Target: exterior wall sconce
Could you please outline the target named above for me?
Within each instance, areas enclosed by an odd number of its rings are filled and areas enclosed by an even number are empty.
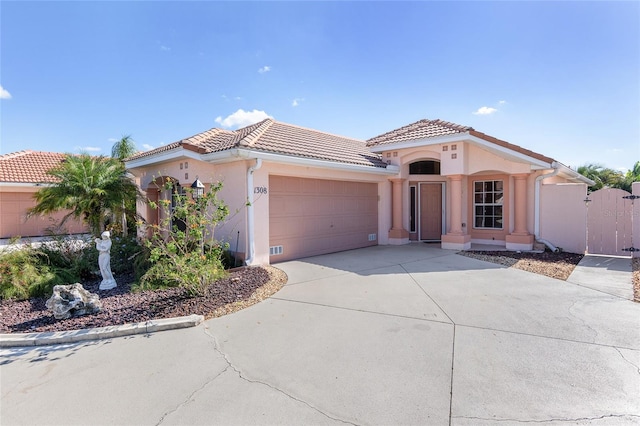
[[[192,195],[193,199],[197,200],[203,196],[205,187],[203,183],[196,176],[196,180],[192,183],[191,187],[193,191]]]
[[[583,201],[588,208],[589,203],[592,201],[592,200],[587,197],[583,200]]]

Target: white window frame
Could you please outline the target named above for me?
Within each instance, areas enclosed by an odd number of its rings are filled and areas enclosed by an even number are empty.
[[[498,230],[504,230],[504,218],[505,214],[504,207],[504,201],[505,189],[504,180],[500,179],[493,179],[489,180],[481,180],[473,182],[473,229]],[[494,224],[498,222],[497,218],[499,218],[500,226],[477,226],[478,217],[490,218],[494,218]],[[485,214],[477,215],[477,207],[489,207],[494,209],[494,214],[489,215]],[[495,215],[495,210],[497,207],[501,207],[501,215],[499,216]],[[482,192],[477,192],[476,187],[478,183],[482,183]],[[501,190],[496,190],[497,183],[499,183]],[[491,189],[487,189],[487,183],[491,183]],[[478,198],[482,198],[482,202],[478,202]]]

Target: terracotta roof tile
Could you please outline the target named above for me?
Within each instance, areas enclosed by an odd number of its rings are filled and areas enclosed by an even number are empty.
[[[0,156],[0,182],[23,183],[47,183],[57,181],[45,172],[60,164],[67,155],[61,153],[45,152],[26,150],[17,152],[3,155]]]
[[[367,146],[374,146],[395,143],[403,141],[416,140],[462,133],[473,130],[471,127],[463,126],[437,119],[433,120],[424,119],[383,134],[367,140]]]
[[[203,153],[212,153],[234,148],[239,148],[306,158],[383,168],[387,167],[380,155],[370,152],[364,141],[357,140],[283,123],[270,119],[266,119],[258,123],[233,131],[214,128],[182,140],[150,151],[139,153],[129,158],[128,161],[156,154],[180,147],[193,150]]]
[[[424,119],[411,124],[375,137],[367,140],[367,146],[369,147],[395,143],[399,142],[432,138],[449,135],[467,133],[491,143],[520,153],[545,162],[552,163],[553,159],[535,152],[479,132],[468,126],[464,126],[441,120],[432,120]]]

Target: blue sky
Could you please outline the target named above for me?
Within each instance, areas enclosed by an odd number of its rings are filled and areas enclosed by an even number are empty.
[[[1,1],[0,10],[0,154],[24,149],[108,154],[115,139],[131,134],[139,150],[157,147],[215,127],[236,128],[268,116],[284,122],[364,140],[424,118],[441,119],[461,124],[551,157],[572,167],[595,162],[616,169],[630,168],[640,157],[640,2],[185,2],[59,2]]]

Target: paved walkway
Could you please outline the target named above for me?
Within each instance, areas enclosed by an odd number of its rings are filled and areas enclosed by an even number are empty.
[[[633,300],[632,267],[632,262],[631,258],[623,257],[613,257],[597,255],[585,255],[577,266],[567,280],[568,282],[604,292],[605,293]]]
[[[289,275],[289,283],[272,298],[237,313],[209,321],[193,328],[86,343],[2,350],[0,424],[240,424],[379,424],[464,425],[537,423],[542,424],[640,424],[640,304],[585,287],[456,255],[450,252],[418,244],[398,247],[381,246],[278,264]]]

